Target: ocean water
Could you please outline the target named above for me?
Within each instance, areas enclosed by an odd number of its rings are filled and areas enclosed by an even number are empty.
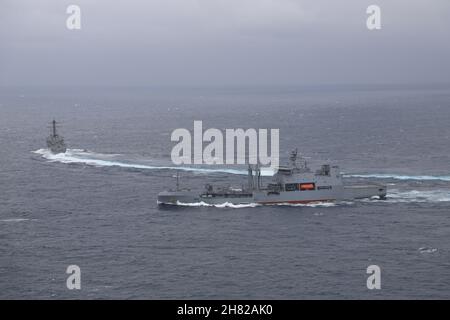
[[[314,299],[450,298],[450,88],[442,87],[325,87],[240,88],[48,88],[0,88],[0,299],[76,299],[80,298],[157,299],[175,298]],[[280,128],[281,159],[286,159],[291,148],[298,148],[313,165],[329,160],[339,165],[349,183],[375,182],[388,184],[388,199],[305,205],[247,206],[194,204],[178,207],[157,207],[157,192],[174,186],[176,171],[170,159],[172,131],[177,128],[193,129],[193,120],[202,120],[204,128]],[[200,190],[205,183],[238,185],[246,183],[245,167],[191,167],[180,170],[182,186]],[[61,122],[60,131],[70,148],[65,155],[52,155],[45,148],[48,125],[53,118]],[[67,290],[65,268],[74,264],[81,268],[81,290]],[[381,290],[368,290],[366,269],[370,264],[381,267]]]

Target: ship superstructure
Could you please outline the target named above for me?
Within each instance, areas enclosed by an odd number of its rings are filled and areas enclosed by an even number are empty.
[[[51,124],[51,132],[47,139],[47,146],[50,151],[55,154],[64,153],[66,152],[67,148],[63,137],[58,134],[56,129],[57,127],[57,123],[54,119]]]

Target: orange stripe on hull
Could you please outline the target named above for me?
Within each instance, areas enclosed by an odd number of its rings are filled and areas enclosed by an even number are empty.
[[[314,203],[327,202],[331,202],[336,200],[334,199],[326,199],[322,200],[300,200],[282,201],[278,201],[262,202],[258,202],[256,203],[263,204],[303,204]]]

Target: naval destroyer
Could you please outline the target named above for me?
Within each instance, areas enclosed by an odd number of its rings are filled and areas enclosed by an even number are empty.
[[[158,194],[158,205],[179,205],[191,203],[221,204],[225,203],[238,204],[302,204],[318,202],[328,202],[370,198],[374,197],[385,200],[387,192],[387,186],[378,184],[362,185],[348,185],[344,183],[343,178],[338,166],[327,164],[322,165],[320,169],[313,171],[308,167],[305,159],[297,156],[297,149],[291,152],[290,165],[279,167],[270,184],[262,185],[260,166],[248,167],[248,184],[245,188],[239,189],[217,187],[207,184],[204,191],[200,193],[193,191],[180,189],[177,177],[177,189],[165,191]]]
[[[57,134],[56,127],[57,123],[54,119],[51,124],[51,132],[49,136],[47,138],[47,146],[50,151],[55,154],[64,153],[66,152],[67,148],[63,137]]]

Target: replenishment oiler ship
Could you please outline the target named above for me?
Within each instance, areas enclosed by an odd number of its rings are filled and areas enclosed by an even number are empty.
[[[375,197],[381,199],[385,199],[387,194],[387,186],[375,184],[365,185],[345,185],[338,166],[323,164],[319,170],[313,171],[308,167],[305,158],[297,159],[297,149],[290,154],[290,165],[281,167],[273,177],[271,182],[263,187],[261,177],[261,169],[257,166],[253,167],[249,166],[248,173],[248,184],[246,188],[238,189],[220,187],[216,188],[211,185],[207,184],[204,191],[200,194],[189,190],[180,190],[178,182],[176,190],[164,191],[158,194],[158,205],[180,205],[192,203],[221,204],[227,203],[236,204],[304,204],[318,202],[330,202],[369,198]]]

